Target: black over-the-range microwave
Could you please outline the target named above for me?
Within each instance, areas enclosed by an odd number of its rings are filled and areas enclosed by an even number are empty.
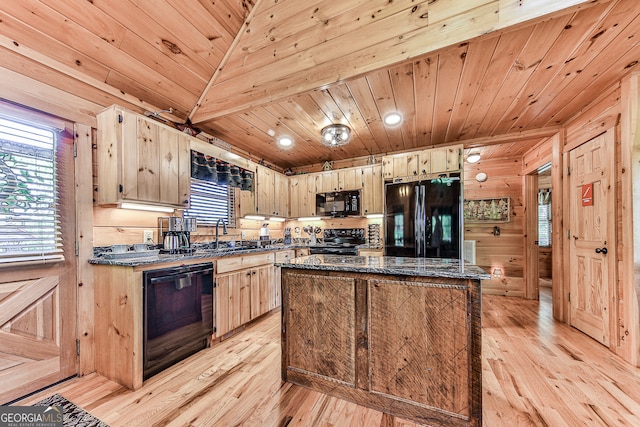
[[[360,216],[361,207],[360,200],[360,190],[351,190],[347,191],[342,191],[322,193],[316,193],[316,211],[318,215],[323,216],[337,217]]]

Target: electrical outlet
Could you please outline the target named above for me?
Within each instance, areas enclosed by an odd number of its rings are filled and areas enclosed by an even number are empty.
[[[243,240],[246,239],[246,231],[241,231],[241,237]]]
[[[153,230],[144,230],[143,235],[143,239],[144,243],[151,244],[153,244]]]

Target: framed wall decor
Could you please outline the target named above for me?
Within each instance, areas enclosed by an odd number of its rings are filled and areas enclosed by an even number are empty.
[[[463,209],[464,223],[486,223],[493,222],[502,223],[510,221],[510,197],[502,197],[500,198],[496,198],[473,200],[464,200]]]

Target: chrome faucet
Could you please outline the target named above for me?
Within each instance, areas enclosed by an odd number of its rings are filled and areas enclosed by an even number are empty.
[[[215,235],[216,239],[216,250],[219,249],[219,224],[222,223],[223,227],[223,233],[224,235],[228,234],[228,231],[225,223],[222,219],[218,219],[216,223],[216,231]]]

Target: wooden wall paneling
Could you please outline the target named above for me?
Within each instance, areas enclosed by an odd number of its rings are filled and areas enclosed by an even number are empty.
[[[523,157],[523,174],[530,174],[546,164],[552,162],[552,139],[546,138],[526,153]]]
[[[88,263],[88,259],[93,257],[93,238],[92,163],[92,147],[95,140],[95,134],[90,127],[84,125],[76,124],[74,128],[76,152],[75,172],[76,200],[76,233],[78,244],[77,268],[78,316],[78,329],[77,338],[80,342],[79,375],[84,375],[95,371],[94,319],[94,285],[92,265]]]
[[[538,178],[537,174],[528,174],[523,177],[524,181],[523,189],[525,204],[525,216],[524,243],[525,259],[523,264],[525,284],[524,295],[526,299],[538,299],[539,295],[538,240]]]
[[[578,141],[586,141],[602,133],[607,129],[619,123],[621,111],[621,91],[620,82],[604,90],[601,97],[593,102],[588,108],[584,109],[581,113],[566,124],[566,150],[569,150],[582,143]]]
[[[477,224],[464,222],[464,235],[466,240],[476,240],[476,264],[490,273],[499,267],[502,271],[502,276],[483,281],[482,293],[524,297],[524,259],[525,255],[523,243],[525,231],[522,166],[522,158],[504,158],[487,160],[482,159],[476,164],[464,163],[464,196],[466,200],[500,197],[510,197],[511,209],[511,217],[509,222],[503,223],[485,223]],[[480,183],[475,180],[475,175],[481,171],[487,173],[488,177],[487,181]],[[494,236],[493,232],[495,226],[500,227],[500,236]]]
[[[101,106],[49,85],[32,79],[8,69],[0,67],[0,87],[2,91],[2,98],[23,105],[56,115],[78,123],[82,123],[95,127],[96,123],[95,112],[101,109]]]
[[[553,267],[552,258],[552,247],[540,247],[538,251],[538,255],[539,277],[542,279],[552,279],[552,265]]]
[[[634,73],[622,81],[622,112],[621,129],[622,140],[621,151],[622,173],[622,212],[621,217],[624,240],[620,276],[620,287],[618,291],[620,300],[623,304],[620,313],[620,340],[617,347],[619,355],[632,364],[636,366],[640,365],[640,356],[638,348],[640,341],[640,315],[638,311],[638,298],[637,285],[640,281],[640,249],[640,232],[636,229],[640,223],[640,74]]]

